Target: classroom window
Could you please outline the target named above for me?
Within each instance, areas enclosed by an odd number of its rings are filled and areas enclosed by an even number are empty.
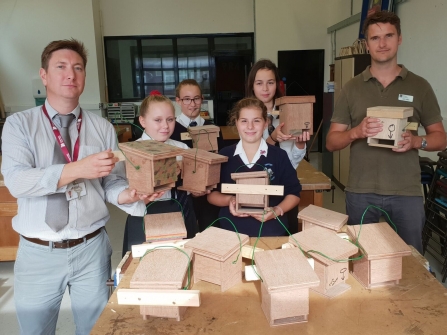
[[[195,79],[199,84],[206,99],[213,99],[217,94],[215,86],[216,69],[215,58],[222,55],[237,55],[242,52],[253,59],[253,33],[242,33],[238,34],[188,35],[164,36],[142,36],[108,37],[104,38],[108,93],[108,102],[132,102],[141,101],[154,89],[171,98],[175,98],[175,87],[184,79]]]

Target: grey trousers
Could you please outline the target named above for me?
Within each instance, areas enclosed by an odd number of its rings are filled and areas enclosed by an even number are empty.
[[[349,217],[348,222],[349,225],[356,225],[360,224],[363,214],[363,224],[374,223],[378,223],[381,216],[393,227],[396,226],[398,235],[408,244],[414,246],[422,255],[422,231],[425,220],[425,213],[422,196],[411,196],[381,195],[370,193],[358,193],[346,192],[346,213]],[[386,214],[376,208],[370,207],[366,213],[364,213],[366,209],[370,205],[374,205],[386,211],[394,226],[391,223]]]

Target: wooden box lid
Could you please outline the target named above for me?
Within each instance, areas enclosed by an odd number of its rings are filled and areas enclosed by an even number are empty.
[[[183,217],[181,212],[172,212],[168,213],[154,214],[145,215],[144,219],[146,238],[147,241],[158,241],[178,239],[182,239],[187,237],[187,232],[185,226]]]
[[[231,173],[231,178],[236,181],[236,180],[240,179],[255,178],[268,178],[268,172],[266,171],[257,171],[253,172],[245,172],[235,173]]]
[[[128,142],[119,144],[119,146],[126,154],[131,153],[135,155],[153,160],[156,160],[174,157],[181,154],[184,149],[153,140],[145,140],[141,141]]]
[[[367,116],[374,117],[390,118],[399,119],[410,117],[413,115],[413,107],[401,107],[381,106],[375,106],[377,107],[373,107],[367,108]]]
[[[303,254],[300,249],[296,248],[290,249],[281,249],[258,252],[254,253],[254,258],[256,263],[256,267],[268,291],[275,292],[283,291],[300,288],[315,287],[319,285],[320,281],[317,275],[312,269],[306,258]]]
[[[311,204],[302,210],[298,214],[298,218],[306,221],[312,223],[331,229],[337,231],[348,221],[348,216],[344,214],[340,213],[327,209],[317,206]]]
[[[188,158],[209,164],[209,165],[214,164],[222,163],[228,161],[228,157],[200,149],[195,148],[193,149],[186,149],[182,152],[182,156]]]
[[[198,234],[184,245],[184,247],[193,249],[194,253],[220,261],[224,261],[230,257],[235,252],[239,250],[240,244],[244,245],[248,243],[249,239],[249,236],[244,234],[239,234],[240,240],[235,232],[214,227],[211,227]]]
[[[309,96],[311,95],[307,96],[286,96],[278,98],[275,101],[275,105],[278,106],[285,104],[292,104],[311,103],[315,103],[316,101],[315,96]]]
[[[130,282],[130,288],[143,288],[152,289],[163,288],[167,289],[170,287],[179,289],[182,288],[183,282],[188,268],[189,260],[192,260],[192,250],[182,249],[182,251],[174,248],[165,248],[161,249],[154,249],[142,258]]]
[[[340,260],[344,260],[357,253],[358,249],[354,244],[337,236],[335,232],[318,226],[315,226],[295,234],[289,237],[289,242],[296,245],[295,239],[298,242],[302,249],[306,251],[313,250],[317,251],[333,259]],[[337,263],[317,253],[312,252],[308,255],[318,260],[324,264],[329,265]]]
[[[188,127],[188,132],[194,135],[196,135],[200,133],[200,135],[206,135],[206,133],[218,133],[220,129],[218,126],[212,125],[206,125],[202,126]]]
[[[349,226],[348,226],[347,231],[353,241],[356,241],[360,230],[359,245],[365,250],[367,259],[370,260],[395,257],[399,257],[411,255],[411,249],[389,225],[387,222],[381,222],[377,223]]]

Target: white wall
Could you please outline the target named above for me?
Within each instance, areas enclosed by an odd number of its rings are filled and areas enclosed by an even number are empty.
[[[104,25],[104,36],[147,35],[193,34],[229,33],[246,32],[253,32],[253,0],[133,0],[101,0],[102,17]]]
[[[85,89],[80,101],[83,107],[91,109],[98,106],[100,99],[98,73],[97,56],[92,7],[92,0],[63,1],[59,0],[41,0],[37,1],[27,0],[16,1],[12,0],[0,0],[0,89],[7,112],[14,112],[35,106],[31,84],[32,78],[39,78],[40,60],[41,52],[48,43],[54,40],[71,38],[71,37],[81,40],[89,51],[89,61],[87,65],[87,77]]]

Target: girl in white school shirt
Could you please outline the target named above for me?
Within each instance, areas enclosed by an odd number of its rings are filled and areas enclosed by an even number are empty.
[[[144,99],[140,107],[140,115],[139,120],[144,129],[143,135],[139,140],[154,140],[185,149],[189,148],[186,144],[170,139],[176,123],[174,106],[169,98],[161,95],[150,95]],[[188,238],[194,237],[197,232],[197,225],[196,218],[192,204],[191,195],[174,187],[173,189],[165,192],[159,199],[168,199],[173,198],[180,202],[183,207],[183,211]],[[141,244],[146,240],[143,228],[143,218],[140,216],[131,216],[129,215],[126,222],[123,244],[123,255],[135,244]],[[147,214],[175,212],[180,211],[180,207],[176,201],[171,200],[169,201],[161,201],[150,205],[147,209]],[[177,161],[181,160],[181,156],[177,156]],[[204,194],[194,194],[194,196],[199,196]]]
[[[292,165],[296,169],[301,161],[304,157],[306,152],[306,142],[310,137],[309,132],[303,132],[303,134],[297,137],[284,134],[281,130],[284,124],[279,122],[279,119],[271,114],[275,107],[274,103],[276,99],[282,96],[279,87],[280,80],[277,67],[273,62],[267,59],[260,59],[253,66],[248,76],[246,88],[246,97],[255,97],[263,102],[267,108],[267,110],[271,124],[264,130],[263,137],[269,145],[279,145],[282,149],[286,151]],[[287,214],[291,233],[296,233],[298,230],[298,207],[291,209]]]
[[[253,96],[260,100],[266,105],[268,114],[270,115],[274,108],[274,103],[276,99],[282,96],[278,86],[280,81],[277,68],[275,64],[269,60],[265,59],[261,59],[256,62],[249,73],[246,88],[246,97]],[[306,151],[306,142],[310,137],[309,133],[305,131],[302,135],[295,137],[282,133],[281,130],[283,126],[274,115],[272,121],[273,128],[269,133],[269,129],[264,130],[263,137],[267,143],[275,146],[277,142],[281,148],[286,151],[293,166],[296,169],[300,161],[304,158]]]
[[[208,202],[220,207],[220,217],[230,218],[238,232],[252,236],[258,236],[262,221],[266,222],[262,227],[261,236],[279,236],[286,235],[286,230],[276,218],[277,215],[288,229],[289,227],[287,215],[281,216],[299,205],[301,187],[296,172],[284,151],[276,146],[268,145],[262,137],[263,132],[267,125],[267,111],[265,105],[256,98],[246,98],[239,101],[234,107],[231,113],[230,120],[230,125],[236,125],[241,140],[236,144],[220,149],[219,154],[228,157],[228,161],[221,166],[220,183],[217,190],[212,191],[208,196]],[[264,214],[240,214],[236,212],[236,201],[234,195],[220,193],[221,183],[234,183],[230,174],[237,172],[250,172],[267,170],[271,185],[284,185],[284,196],[269,196],[269,203],[270,209]],[[229,230],[234,230],[233,226],[226,220],[220,220],[221,228]]]

